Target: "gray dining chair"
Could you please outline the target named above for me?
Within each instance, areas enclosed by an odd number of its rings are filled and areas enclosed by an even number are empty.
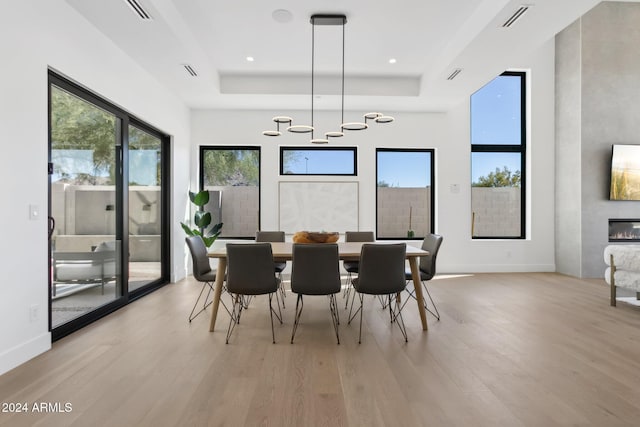
[[[360,306],[353,315],[350,309],[349,320],[349,325],[359,311],[360,317],[359,343],[361,343],[363,304],[363,298],[365,294],[377,296],[385,296],[388,300],[389,313],[392,323],[396,323],[404,336],[405,342],[408,341],[407,334],[402,315],[402,307],[398,295],[406,288],[405,273],[406,243],[388,244],[374,244],[364,243],[361,248],[358,277],[353,280],[353,285],[360,302]]]
[[[251,244],[227,243],[227,291],[232,294],[233,304],[231,316],[226,339],[227,344],[232,333],[239,321],[243,310],[245,306],[243,296],[268,295],[273,343],[275,343],[275,334],[273,324],[273,316],[275,315],[282,325],[282,315],[278,304],[278,313],[276,313],[272,305],[273,294],[277,292],[280,281],[274,274],[274,265],[272,249],[270,243],[255,243]]]
[[[339,293],[341,289],[338,244],[305,244],[293,244],[292,255],[291,291],[297,294],[296,310],[291,338],[291,343],[293,343],[303,308],[303,295],[326,295],[329,299],[329,307],[332,321],[338,344],[340,344],[338,325],[339,319],[335,294]]]
[[[432,298],[427,286],[426,282],[432,279],[436,273],[436,260],[441,245],[443,241],[443,237],[441,235],[430,233],[425,236],[421,248],[424,250],[429,252],[429,255],[420,257],[419,268],[420,277],[423,288],[430,301],[434,311],[433,311],[428,307],[426,299],[423,294],[423,301],[425,309],[434,316],[438,320],[440,320],[440,315],[436,305]],[[406,289],[410,296],[416,299],[415,292],[415,282],[412,287],[407,286]],[[412,282],[413,280],[411,269],[406,269],[405,274],[405,279]]]
[[[359,261],[343,261],[343,266],[347,273],[347,279],[345,289],[343,296],[346,299],[345,304],[345,309],[348,307],[351,294],[351,302],[352,306],[356,294],[352,294],[352,284],[353,276],[358,274]],[[373,231],[345,231],[345,242],[375,242],[375,236]]]
[[[282,231],[263,231],[261,230],[256,232],[255,241],[258,242],[285,242],[285,233]],[[287,264],[286,261],[278,261],[274,263],[274,268],[275,272],[280,280],[280,286],[279,288],[282,306],[285,309],[285,300],[286,294],[283,281],[282,280],[282,273],[286,267]]]
[[[185,240],[191,254],[193,271],[193,276],[197,281],[202,283],[202,287],[195,303],[189,316],[189,323],[193,320],[209,306],[212,304],[213,300],[209,300],[210,295],[214,290],[214,283],[216,279],[216,271],[211,269],[206,247],[201,237],[196,235],[186,237]],[[203,307],[196,313],[194,313],[201,299],[205,289],[209,288],[203,301]],[[228,313],[231,314],[230,310],[222,299],[219,299]],[[223,284],[223,291],[226,289]]]

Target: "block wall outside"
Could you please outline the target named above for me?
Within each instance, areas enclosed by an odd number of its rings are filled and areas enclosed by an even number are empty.
[[[414,232],[416,236],[423,236],[430,232],[431,215],[430,212],[431,188],[412,188],[378,187],[377,204],[377,238],[399,238],[406,237],[409,229],[409,216],[411,207],[411,228]]]
[[[111,217],[115,212],[106,210],[106,205],[115,203],[113,187],[103,186],[99,187],[91,186],[57,185],[52,188],[56,195],[52,200],[52,210],[56,223],[56,235],[114,235],[115,225]],[[409,209],[411,208],[411,226],[416,236],[423,236],[431,231],[430,226],[431,220],[430,209],[431,188],[409,188],[379,187],[378,192],[378,238],[405,238],[409,229]],[[472,192],[472,210],[475,214],[475,235],[488,236],[507,236],[519,234],[520,191],[516,188],[485,188],[473,187]],[[222,236],[253,236],[258,228],[259,209],[258,188],[243,186],[210,187],[209,190],[220,191],[220,208],[211,205],[206,208],[212,212],[214,223],[221,220],[224,224]],[[157,235],[159,231],[159,218],[157,209],[160,195],[159,189],[144,187],[130,187],[130,235]]]
[[[520,230],[521,192],[519,188],[511,187],[500,187],[496,188],[488,187],[472,187],[472,212],[475,213],[474,220],[474,236],[520,236]]]
[[[216,223],[220,221],[224,223],[221,235],[221,237],[233,236],[234,237],[242,237],[255,236],[255,232],[259,229],[259,191],[257,186],[211,186],[206,189],[221,192],[219,213],[214,212],[218,209],[210,209],[213,217],[212,222]]]
[[[90,251],[101,242],[115,239],[115,211],[107,207],[115,205],[115,186],[76,185],[60,183],[54,183],[52,187],[51,212],[56,224],[53,236],[54,250],[76,252]],[[156,262],[160,260],[160,217],[159,213],[160,199],[160,188],[149,186],[131,186],[129,190],[129,215],[130,261],[152,261]]]

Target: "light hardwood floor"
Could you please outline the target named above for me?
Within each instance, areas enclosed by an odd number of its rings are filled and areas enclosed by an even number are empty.
[[[203,314],[189,325],[187,318],[200,286],[190,278],[169,286],[54,344],[52,350],[0,377],[0,402],[72,404],[71,413],[0,414],[0,426],[202,426],[251,426],[258,425],[291,426],[635,426],[640,425],[640,310],[623,304],[613,309],[608,302],[609,291],[602,280],[584,281],[556,274],[526,274],[483,274],[437,277],[429,286],[443,316],[439,322],[428,314],[429,331],[422,331],[413,300],[404,311],[410,341],[406,344],[377,301],[367,297],[362,344],[357,344],[358,323],[347,326],[345,309],[341,309],[341,346],[335,343],[326,297],[307,297],[295,344],[289,344],[295,301],[294,294],[286,297],[285,325],[276,327],[276,345],[272,344],[265,296],[253,301],[227,346],[224,342],[228,316],[223,310],[214,333],[208,333],[209,314]]]

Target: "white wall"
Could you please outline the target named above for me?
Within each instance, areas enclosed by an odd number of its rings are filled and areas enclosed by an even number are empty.
[[[445,237],[438,260],[439,272],[452,272],[554,271],[554,45],[552,41],[514,67],[531,70],[531,105],[528,177],[529,212],[527,240],[470,240],[470,169],[469,104],[468,100],[448,113],[413,113],[384,111],[396,117],[396,122],[386,125],[374,125],[366,131],[348,133],[344,138],[331,140],[333,146],[358,146],[358,176],[352,179],[359,181],[359,222],[361,230],[375,230],[375,151],[377,147],[436,148],[436,231]],[[286,134],[277,138],[261,136],[261,131],[275,127],[270,117],[282,114],[291,116],[301,123],[309,120],[309,111],[266,111],[198,110],[192,112],[192,164],[197,164],[199,145],[258,145],[262,146],[261,207],[261,225],[263,229],[278,229],[278,217],[279,145],[308,145],[307,136]],[[316,111],[316,126],[324,131],[334,130],[329,123],[337,123],[340,114]],[[283,180],[349,180],[353,177],[288,177]],[[350,121],[360,113],[346,111],[345,120]],[[192,168],[192,183],[197,183],[197,170]],[[459,193],[450,192],[452,184],[459,184]]]
[[[48,306],[47,269],[47,146],[48,142],[47,83],[47,67],[55,69],[172,136],[172,212],[169,220],[172,226],[172,280],[184,277],[184,241],[176,225],[183,219],[189,177],[190,147],[189,111],[177,98],[162,87],[100,33],[95,30],[62,0],[44,1],[21,1],[2,5],[0,16],[0,57],[2,61],[0,84],[0,132],[1,138],[0,175],[3,200],[10,200],[10,205],[0,208],[0,217],[3,228],[0,250],[2,281],[0,288],[0,374],[50,348],[47,315]],[[29,220],[29,204],[38,206],[40,214],[37,220]],[[38,318],[30,322],[29,311],[31,306],[37,306]]]
[[[556,140],[558,157],[557,178],[557,221],[559,225],[557,239],[558,271],[584,278],[602,278],[605,267],[602,253],[609,242],[608,219],[638,218],[640,201],[609,201],[611,144],[638,144],[640,129],[638,97],[640,90],[637,80],[640,73],[640,58],[637,48],[640,38],[637,28],[640,21],[640,3],[602,2],[560,33],[556,39],[557,136]]]
[[[451,221],[439,230],[445,238],[441,251],[447,255],[439,263],[440,270],[477,272],[530,271],[555,271],[554,242],[554,146],[554,41],[550,40],[538,50],[513,66],[513,70],[525,70],[529,72],[528,98],[530,102],[529,118],[527,170],[527,240],[469,240],[471,231],[470,208],[470,187],[465,184],[470,182],[469,124],[470,114],[469,101],[449,113],[451,140],[443,150],[441,155],[450,167],[440,168],[440,214]],[[460,194],[451,194],[448,189],[452,183],[460,183]],[[450,247],[450,251],[446,251],[445,244]]]

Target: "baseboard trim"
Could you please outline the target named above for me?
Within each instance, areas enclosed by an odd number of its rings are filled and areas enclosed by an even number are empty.
[[[50,332],[47,332],[18,345],[0,354],[0,375],[1,375],[9,371],[35,357],[47,351],[51,348],[51,336]]]
[[[467,264],[463,265],[448,265],[438,263],[438,273],[518,273],[541,272],[556,272],[556,268],[555,264],[481,264],[471,265]]]

